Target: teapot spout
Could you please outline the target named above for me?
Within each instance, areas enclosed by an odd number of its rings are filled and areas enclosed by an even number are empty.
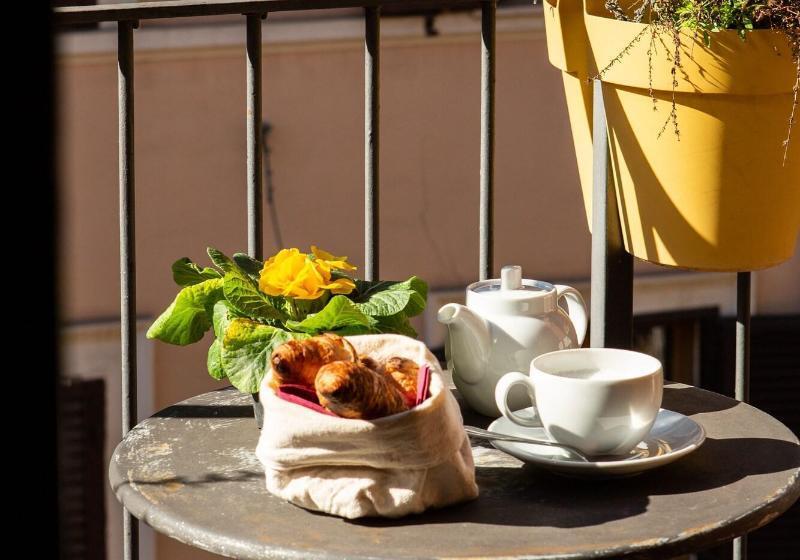
[[[482,380],[487,370],[491,345],[490,334],[486,321],[464,305],[452,303],[443,306],[438,312],[437,318],[440,323],[447,325],[449,334],[449,355],[448,360],[452,362],[453,374],[465,382],[472,384],[477,383]]]

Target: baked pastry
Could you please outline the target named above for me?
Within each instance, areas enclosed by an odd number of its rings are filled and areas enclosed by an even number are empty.
[[[385,374],[393,378],[402,389],[407,398],[411,403],[415,401],[417,394],[417,380],[420,367],[417,363],[410,359],[399,357],[393,357],[388,360],[384,369]]]
[[[379,373],[362,362],[338,361],[326,365],[319,369],[315,383],[315,387],[320,404],[338,416],[354,419],[374,419],[402,412],[409,408],[403,390],[390,376]]]
[[[382,369],[380,365],[376,360],[369,356],[359,356],[359,361],[366,366],[371,369],[375,371],[381,373]]]
[[[330,333],[317,336],[303,340],[291,340],[276,348],[271,357],[272,375],[268,383],[274,388],[284,384],[298,384],[313,387],[316,379],[317,373],[322,366],[337,361],[354,362],[359,358],[352,345],[343,337]]]

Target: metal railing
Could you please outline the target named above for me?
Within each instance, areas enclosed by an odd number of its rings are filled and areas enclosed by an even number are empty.
[[[261,22],[271,12],[342,8],[363,8],[365,25],[364,56],[365,86],[364,144],[365,154],[365,280],[379,279],[380,199],[380,31],[381,7],[394,6],[432,8],[481,6],[481,93],[479,203],[479,278],[483,280],[493,276],[493,196],[494,184],[496,0],[182,0],[56,8],[54,22],[62,26],[106,22],[118,22],[119,164],[119,198],[121,315],[122,437],[135,426],[137,417],[136,355],[135,210],[134,137],[134,32],[140,20],[221,15],[242,15],[246,21],[247,109],[247,216],[248,253],[259,260],[263,258],[263,232],[262,137]],[[632,347],[633,257],[625,251],[610,173],[608,140],[601,82],[594,81],[594,155],[591,278],[591,344],[596,347]],[[743,402],[748,400],[749,374],[750,272],[737,275],[736,373],[735,397]],[[138,521],[125,511],[124,518],[124,560],[138,559]],[[746,536],[734,540],[734,560],[746,559]]]

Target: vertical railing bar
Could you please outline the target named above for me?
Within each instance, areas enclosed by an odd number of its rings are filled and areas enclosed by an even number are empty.
[[[365,274],[365,280],[374,281],[379,279],[380,222],[379,146],[380,142],[380,6],[365,8],[365,123]]]
[[[749,402],[750,362],[750,318],[751,272],[739,272],[737,276],[737,309],[735,371],[735,398],[740,401]]]
[[[732,560],[747,560],[747,535],[743,535],[734,539],[732,545],[733,549]]]
[[[595,80],[593,88],[593,176],[592,219],[591,294],[591,323],[590,338],[592,347],[630,348],[632,343],[633,258],[625,251],[611,170],[606,117],[601,80]]]
[[[259,260],[263,259],[263,223],[262,134],[262,19],[266,18],[266,13],[246,14],[246,56],[247,106],[246,110],[247,162],[247,225],[248,255]],[[253,402],[255,420],[259,430],[263,424],[263,408],[260,403],[258,393],[254,393],[250,395]]]
[[[482,281],[493,276],[493,236],[494,232],[493,213],[495,122],[495,52],[496,0],[486,0],[481,3],[481,117],[480,164],[479,240],[479,276]]]
[[[749,402],[750,374],[750,326],[751,312],[750,308],[751,294],[751,272],[739,272],[737,276],[737,312],[735,342],[735,398],[740,401]],[[733,560],[747,560],[747,534],[733,540]]]
[[[137,373],[136,350],[136,273],[135,250],[135,207],[134,132],[134,99],[133,32],[136,22],[121,20],[118,24],[118,98],[119,154],[119,223],[120,233],[121,359],[122,381],[122,437],[126,435],[137,423]],[[123,556],[125,560],[137,560],[139,556],[139,521],[124,509],[123,514]]]
[[[263,14],[246,14],[247,91],[247,215],[248,253],[251,257],[261,260],[263,256],[263,214],[262,149],[262,26]]]

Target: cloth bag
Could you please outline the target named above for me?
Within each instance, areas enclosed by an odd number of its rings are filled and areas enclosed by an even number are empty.
[[[438,361],[422,343],[404,336],[386,334],[347,337],[361,356],[367,355],[381,362],[395,356],[409,358],[421,365],[427,363],[431,369],[429,397],[413,409],[394,415],[370,421],[329,416],[279,398],[265,382],[260,387],[260,400],[264,409],[264,422],[255,453],[265,469],[267,491],[300,507],[352,519],[369,516],[399,517],[476,498],[478,494],[471,449],[457,402],[444,383]]]

